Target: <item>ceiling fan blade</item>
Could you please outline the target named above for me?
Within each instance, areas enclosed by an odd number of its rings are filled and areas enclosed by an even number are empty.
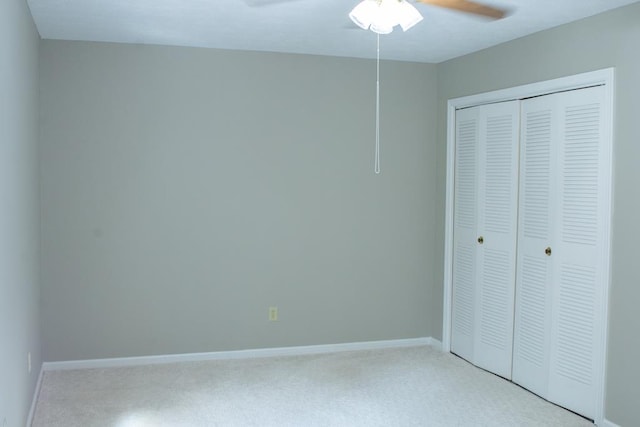
[[[507,14],[507,10],[495,8],[468,0],[416,0],[421,3],[427,4],[460,11],[472,14],[479,15],[495,19],[499,19],[504,18]]]

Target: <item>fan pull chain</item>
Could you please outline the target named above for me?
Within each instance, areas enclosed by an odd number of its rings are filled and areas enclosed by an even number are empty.
[[[375,174],[380,174],[380,140],[379,127],[380,105],[380,76],[380,36],[381,35],[377,34],[377,69],[376,92],[376,132],[375,155],[375,161],[374,170]]]

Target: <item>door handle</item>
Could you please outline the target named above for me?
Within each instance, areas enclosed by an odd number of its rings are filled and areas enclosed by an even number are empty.
[[[484,243],[484,239],[483,236],[479,236],[477,240],[479,244],[483,244]]]
[[[545,253],[547,256],[551,256],[552,252],[552,251],[551,247],[547,247],[545,250]]]

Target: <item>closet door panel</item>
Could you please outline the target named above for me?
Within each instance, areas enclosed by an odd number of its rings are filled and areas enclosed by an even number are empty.
[[[475,350],[475,364],[506,378],[511,379],[513,336],[513,322],[515,275],[517,210],[519,102],[515,101],[483,106],[480,110],[480,186],[478,191],[479,199],[478,232],[482,237],[483,243],[479,246],[478,259],[478,288],[479,294],[477,324],[479,329],[476,335]]]
[[[600,184],[605,176],[602,148],[604,137],[603,117],[604,90],[603,86],[564,93],[559,102],[559,120],[562,126],[561,143],[558,152],[558,166],[561,177],[557,216],[560,227],[556,248],[558,268],[553,298],[557,303],[554,309],[552,318],[550,368],[550,400],[593,419],[597,392],[595,386],[596,367],[600,364],[598,358],[601,353],[604,282],[602,252],[605,205],[602,191],[608,186]]]
[[[598,394],[597,368],[601,366],[604,353],[602,348],[604,301],[606,278],[605,240],[608,218],[605,193],[610,187],[610,161],[605,143],[604,87],[594,87],[525,100],[522,104],[522,138],[521,173],[514,343],[513,376],[514,381],[553,402],[590,418],[595,416]]]
[[[552,261],[545,249],[550,246],[554,232],[552,219],[555,194],[554,160],[556,156],[554,141],[559,133],[555,111],[555,94],[523,101],[521,117],[521,148],[518,239],[513,367],[513,381],[542,396],[547,396],[548,390],[552,296],[552,289],[550,285],[554,274]]]
[[[456,116],[455,190],[454,209],[454,253],[452,277],[452,318],[451,351],[472,362],[474,358],[474,337],[476,333],[476,314],[477,250],[476,235],[478,216],[477,199],[478,182],[477,177],[479,132],[478,107],[457,111]]]

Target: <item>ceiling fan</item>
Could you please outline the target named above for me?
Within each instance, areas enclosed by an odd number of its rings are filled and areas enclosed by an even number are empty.
[[[376,97],[376,126],[374,172],[380,174],[380,99],[380,34],[388,34],[392,32],[394,27],[398,25],[405,31],[420,22],[423,18],[420,12],[406,0],[362,0],[349,14],[349,18],[359,27],[365,30],[370,30],[377,34]],[[414,0],[417,2],[456,10],[493,19],[501,19],[507,15],[507,10],[489,6],[470,0]]]
[[[411,3],[420,3],[454,10],[494,20],[502,19],[510,13],[507,9],[494,7],[471,0],[362,0],[349,14],[352,21],[359,27],[366,30],[371,30],[377,34],[376,109],[375,153],[374,168],[375,174],[380,174],[380,69],[380,34],[386,34],[391,33],[396,25],[400,25],[405,32],[423,19],[422,15]],[[287,2],[296,0],[244,0],[249,4],[255,7],[274,2]]]
[[[410,0],[414,3],[420,3],[455,10],[489,18],[494,20],[503,18],[509,14],[509,10],[502,8],[498,8],[479,3],[471,0]],[[279,3],[288,3],[298,0],[244,0],[245,3],[251,7],[260,7],[278,4]],[[398,2],[409,1],[407,0],[395,0]],[[379,0],[371,0],[379,3],[383,3]],[[383,1],[388,2],[391,0],[384,0]]]
[[[347,16],[360,28],[380,34],[388,34],[392,32],[394,27],[398,25],[405,31],[422,21],[423,17],[419,10],[412,3],[414,2],[446,8],[488,18],[494,20],[504,18],[507,14],[507,10],[490,6],[470,0],[361,0]]]

